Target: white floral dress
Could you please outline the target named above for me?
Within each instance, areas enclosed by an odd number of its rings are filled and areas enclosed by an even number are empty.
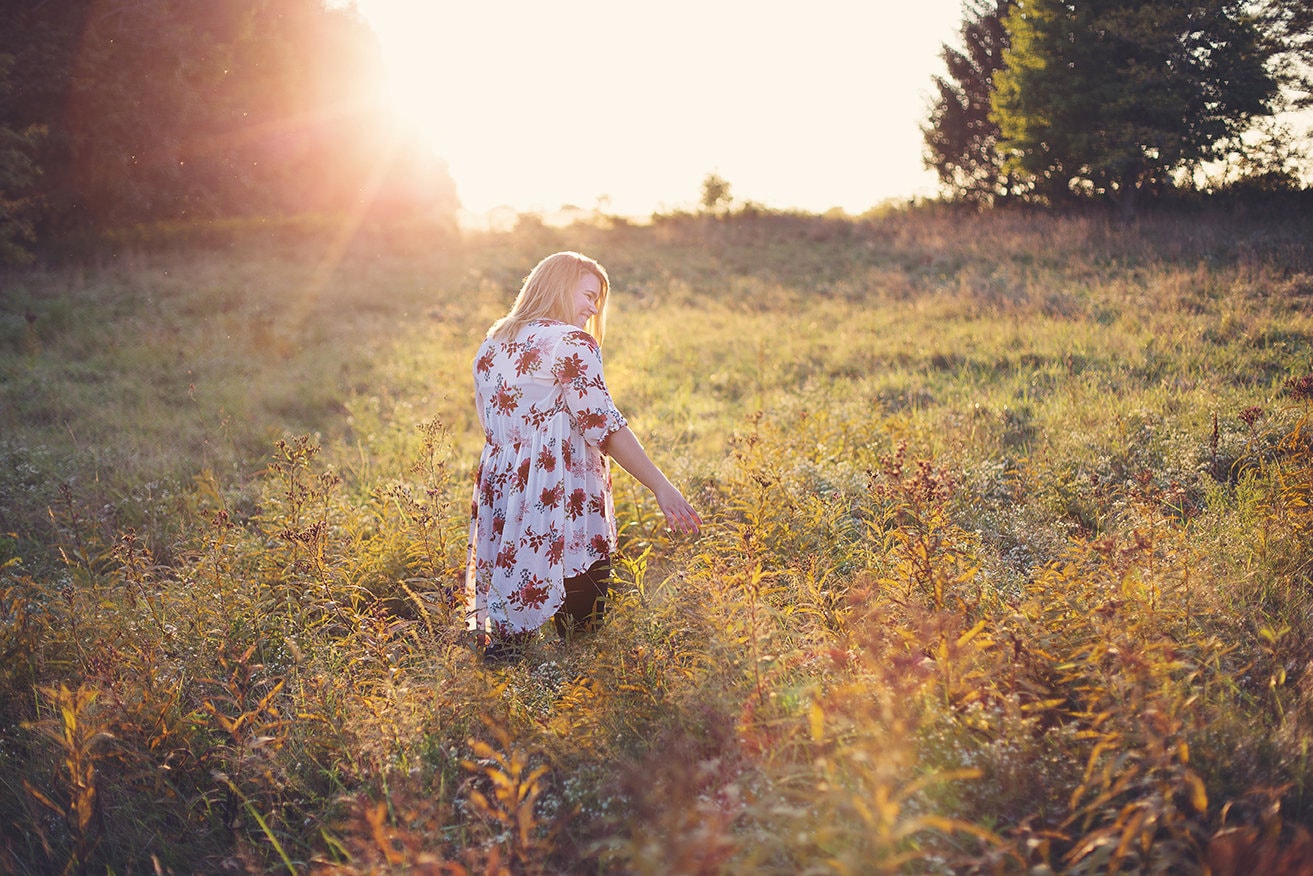
[[[471,629],[508,633],[535,630],[553,616],[564,600],[564,579],[584,572],[596,561],[610,557],[616,538],[609,460],[600,447],[608,436],[628,423],[614,405],[604,381],[600,349],[592,336],[570,324],[540,319],[523,327],[512,342],[483,341],[473,366],[476,406],[487,439],[478,466],[472,504],[466,580],[467,621]]]

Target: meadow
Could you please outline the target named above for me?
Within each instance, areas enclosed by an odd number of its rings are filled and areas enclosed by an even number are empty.
[[[1313,217],[1241,211],[1143,217],[1130,226],[1100,216],[960,215],[927,207],[854,218],[751,213],[551,228],[526,219],[513,232],[432,237],[419,227],[357,236],[239,234],[200,241],[148,235],[73,266],[7,272],[0,288],[0,873],[796,873],[1313,873]],[[482,439],[470,401],[472,351],[539,257],[562,248],[584,251],[608,266],[615,287],[605,349],[608,384],[642,441],[708,521],[698,537],[669,534],[650,495],[616,470],[621,549],[609,621],[594,637],[564,644],[544,634],[518,663],[485,666],[459,627],[471,475]]]

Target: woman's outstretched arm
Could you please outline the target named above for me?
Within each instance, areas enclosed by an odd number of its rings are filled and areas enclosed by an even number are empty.
[[[653,492],[670,528],[679,532],[695,533],[700,529],[702,522],[697,512],[646,453],[637,438],[629,428],[625,426],[608,435],[603,449],[632,476]]]

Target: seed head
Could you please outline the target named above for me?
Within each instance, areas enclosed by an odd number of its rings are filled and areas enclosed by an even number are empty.
[[[1306,400],[1313,400],[1313,373],[1296,378],[1292,377],[1285,382],[1285,386],[1294,398]]]

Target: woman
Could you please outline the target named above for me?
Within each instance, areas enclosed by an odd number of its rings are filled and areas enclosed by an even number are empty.
[[[466,584],[468,620],[489,658],[512,654],[527,635],[552,618],[560,635],[593,628],[603,613],[616,534],[608,456],[653,492],[670,528],[694,533],[702,526],[698,514],[647,455],[613,402],[604,381],[600,349],[605,327],[609,282],[605,269],[591,258],[569,251],[545,257],[528,275],[509,313],[493,325],[477,353],[473,367],[476,403],[486,442],[479,463],[472,506]]]

